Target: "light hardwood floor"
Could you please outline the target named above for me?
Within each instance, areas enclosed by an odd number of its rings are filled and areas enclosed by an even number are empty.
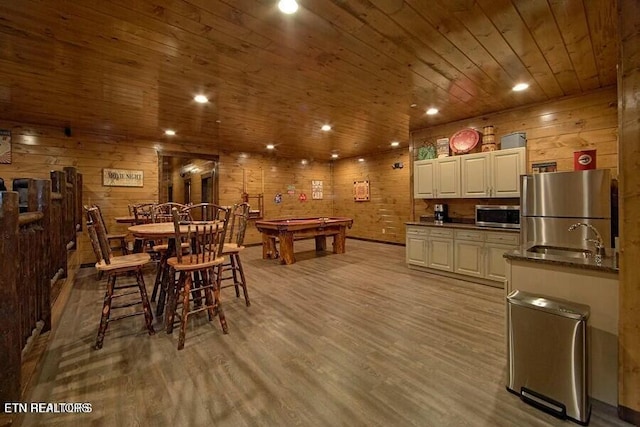
[[[287,266],[261,259],[261,247],[251,247],[242,253],[252,304],[248,309],[230,288],[223,291],[223,302],[230,333],[223,336],[217,319],[207,323],[204,313],[192,319],[184,351],[177,351],[177,332],[168,336],[155,318],[156,335],[149,337],[139,316],[111,324],[101,351],[92,350],[99,318],[105,282],[97,282],[92,268],[81,269],[59,327],[50,342],[41,373],[27,401],[34,402],[90,402],[93,410],[87,414],[27,414],[22,426],[292,426],[575,426],[530,407],[506,391],[503,290],[409,270],[404,263],[404,247],[348,239],[346,254],[315,254],[312,240],[295,242],[297,263]],[[629,426],[617,418],[614,408],[596,402],[590,426]],[[149,270],[147,285],[151,290],[153,276]]]

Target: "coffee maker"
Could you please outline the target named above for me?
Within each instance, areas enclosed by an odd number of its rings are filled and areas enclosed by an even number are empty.
[[[446,204],[435,204],[434,207],[434,214],[435,224],[439,225],[443,224],[449,220],[448,215],[448,205]]]

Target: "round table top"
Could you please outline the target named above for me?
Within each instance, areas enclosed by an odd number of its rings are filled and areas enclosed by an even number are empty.
[[[153,223],[134,225],[127,228],[135,237],[149,238],[147,239],[173,237],[175,234],[175,230],[173,222],[165,222],[161,223]],[[185,224],[180,226],[180,234],[187,234],[190,226],[192,231],[195,230],[195,226],[209,225],[214,225],[218,223],[215,221],[198,221]]]

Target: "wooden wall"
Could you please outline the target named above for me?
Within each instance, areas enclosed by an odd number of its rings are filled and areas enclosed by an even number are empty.
[[[333,177],[335,184],[335,215],[354,218],[354,225],[347,235],[380,241],[400,243],[405,243],[405,222],[410,220],[411,210],[411,203],[409,153],[406,148],[399,148],[380,154],[364,157],[362,162],[356,158],[344,159],[335,162]],[[354,181],[368,180],[370,187],[370,201],[354,202],[353,192]],[[392,169],[393,163],[402,163],[404,168]]]
[[[619,413],[623,419],[640,426],[640,288],[639,284],[640,268],[638,261],[640,257],[640,222],[637,217],[640,212],[640,175],[637,170],[640,159],[640,133],[638,95],[640,91],[640,35],[637,18],[640,14],[640,3],[636,0],[619,0],[619,22],[621,46],[621,62],[618,74],[620,125],[620,228],[621,237],[620,272],[620,299],[619,334]]]
[[[573,171],[574,151],[596,149],[597,168],[609,168],[615,178],[618,174],[617,135],[617,95],[615,86],[582,96],[566,97],[555,101],[529,106],[424,129],[413,132],[411,136],[415,154],[419,147],[443,137],[450,137],[458,130],[470,127],[482,131],[483,127],[493,124],[497,142],[501,136],[515,132],[526,132],[527,140],[527,167],[529,174],[533,163],[552,161],[557,162],[558,171]],[[416,221],[422,215],[433,214],[433,203],[448,203],[450,216],[466,218],[473,218],[475,204],[518,204],[518,199],[466,199],[428,200],[416,199],[414,203],[414,213]],[[474,151],[481,151],[479,147]]]
[[[73,133],[71,137],[65,136],[64,130],[52,127],[0,121],[0,129],[12,130],[13,164],[0,164],[0,177],[4,178],[9,189],[13,178],[24,177],[49,179],[49,170],[61,170],[66,166],[75,166],[83,176],[83,202],[100,204],[110,231],[126,231],[127,225],[115,223],[114,217],[128,215],[128,204],[158,200],[159,187],[157,150],[177,152],[186,152],[186,148],[175,142],[134,140],[124,137],[79,133]],[[277,158],[275,154],[256,154],[236,153],[213,150],[209,147],[198,147],[198,153],[219,156],[219,204],[230,205],[241,200],[243,189],[251,194],[264,193],[264,216],[268,218],[302,216],[333,216],[333,187],[331,162],[310,161],[304,164],[299,160]],[[106,187],[102,185],[102,168],[113,168],[142,170],[144,174],[144,187]],[[84,235],[79,238],[80,263],[96,262],[87,239]],[[311,200],[311,180],[322,180],[324,184],[324,200]],[[254,226],[250,224],[245,240],[248,244],[262,242]],[[193,179],[194,196],[199,194],[199,179]],[[273,201],[277,192],[282,193],[282,201],[279,205]],[[179,195],[183,190],[180,184],[174,186],[174,194]],[[302,191],[307,195],[307,201],[301,202],[298,197]],[[290,185],[295,188],[293,196],[286,193]]]

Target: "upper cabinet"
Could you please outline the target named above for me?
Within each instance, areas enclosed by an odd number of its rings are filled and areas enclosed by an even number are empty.
[[[461,194],[460,189],[460,157],[452,157],[454,156],[435,159],[416,161],[414,164],[414,198],[459,198]]]
[[[520,196],[520,175],[525,174],[526,162],[526,148],[520,148],[508,149],[461,156],[461,185],[462,197],[468,198],[489,197],[504,198]]]
[[[526,147],[517,148],[419,161],[414,162],[414,198],[507,198],[520,196],[520,175],[526,173]]]

